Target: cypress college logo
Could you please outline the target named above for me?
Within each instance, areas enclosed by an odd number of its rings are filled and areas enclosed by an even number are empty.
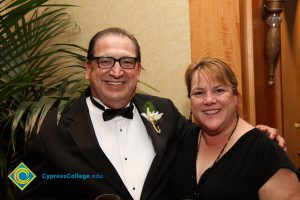
[[[9,175],[8,177],[12,180],[13,183],[17,186],[23,191],[36,177],[36,176],[22,161]]]

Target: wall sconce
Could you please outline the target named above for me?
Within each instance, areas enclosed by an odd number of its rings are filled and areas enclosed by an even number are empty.
[[[265,45],[265,53],[267,61],[269,66],[268,75],[268,84],[269,86],[273,86],[275,82],[274,83],[275,70],[280,51],[281,47],[280,25],[282,20],[280,14],[282,12],[283,8],[283,4],[285,0],[261,0],[262,14],[263,19],[265,20],[268,25],[268,29],[266,34]]]

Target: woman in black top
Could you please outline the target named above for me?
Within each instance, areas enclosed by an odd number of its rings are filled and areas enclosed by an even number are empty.
[[[225,63],[218,59],[210,58],[205,58],[194,64],[190,65],[186,72],[186,81],[188,92],[191,102],[192,112],[195,120],[199,123],[202,128],[199,132],[194,132],[187,136],[179,151],[170,173],[169,182],[169,198],[173,200],[180,199],[250,199],[300,199],[300,191],[299,174],[288,158],[285,153],[275,142],[270,140],[257,129],[242,119],[238,114],[238,100],[239,94],[237,90],[238,83],[234,74],[230,67]]]

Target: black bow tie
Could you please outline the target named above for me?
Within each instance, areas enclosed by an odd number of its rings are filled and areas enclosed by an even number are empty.
[[[106,109],[92,97],[92,94],[90,97],[91,101],[95,106],[104,111],[102,115],[103,115],[103,120],[106,121],[110,120],[117,116],[121,116],[126,118],[131,119],[133,118],[133,105],[131,102],[129,107],[125,107],[120,109]]]

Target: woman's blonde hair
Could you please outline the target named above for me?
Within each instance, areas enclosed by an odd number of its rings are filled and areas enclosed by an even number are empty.
[[[209,77],[219,82],[232,88],[234,94],[238,94],[237,87],[238,87],[238,83],[235,75],[233,71],[230,66],[221,60],[216,58],[211,58],[207,57],[201,59],[194,63],[189,65],[185,73],[185,81],[189,99],[191,94],[191,89],[192,79],[194,72],[199,71],[203,72]]]

